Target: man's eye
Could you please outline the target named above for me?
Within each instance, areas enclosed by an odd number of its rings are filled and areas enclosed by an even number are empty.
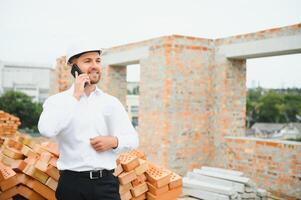
[[[95,62],[99,63],[102,61],[98,60]]]
[[[88,60],[84,61],[84,63],[89,63],[90,61],[91,60]]]

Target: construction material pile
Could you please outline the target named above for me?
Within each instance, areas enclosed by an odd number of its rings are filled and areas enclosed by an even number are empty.
[[[118,176],[120,184],[120,194],[122,200],[142,200],[146,199],[153,200],[174,200],[182,194],[182,178],[175,173],[167,169],[157,166],[154,164],[147,161],[144,153],[134,150],[129,152],[121,154],[117,160],[117,167],[115,171],[115,175]]]
[[[263,200],[267,199],[267,192],[262,189],[257,189],[255,185],[249,178],[244,176],[243,172],[219,168],[207,167],[204,166],[200,169],[194,169],[193,172],[188,172],[186,177],[183,178],[183,189],[184,194],[194,197],[206,200],[216,199],[221,200],[248,199],[249,200]]]
[[[59,156],[58,147],[56,143],[48,141],[39,141],[25,134],[16,133],[14,137],[1,138],[0,143],[1,148],[0,153],[0,199],[9,199],[14,198],[19,195],[31,200],[48,199],[55,199],[55,191],[58,183],[59,175],[59,170],[57,169],[56,162]],[[164,168],[155,165],[147,161],[144,153],[137,150],[134,150],[120,155],[117,160],[117,167],[114,174],[119,177],[121,200],[138,200],[142,199],[159,200],[174,200],[182,194],[182,178],[178,175]]]
[[[14,135],[17,131],[18,128],[21,123],[19,118],[12,115],[1,110],[0,111],[0,136],[5,136]]]
[[[2,139],[4,141],[1,147],[0,160],[0,191],[1,189],[0,199],[9,199],[19,195],[31,200],[50,199],[50,200],[55,199],[55,192],[59,176],[59,172],[55,165],[58,158],[58,149],[56,144],[51,142],[45,142],[39,143],[34,141],[31,137],[21,134],[17,134],[15,137]]]

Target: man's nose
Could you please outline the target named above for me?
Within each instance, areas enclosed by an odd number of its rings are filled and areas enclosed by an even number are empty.
[[[89,68],[88,71],[91,72],[93,70],[101,71],[101,67],[100,63],[94,62],[93,63]]]

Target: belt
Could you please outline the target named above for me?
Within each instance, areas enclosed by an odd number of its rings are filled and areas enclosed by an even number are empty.
[[[98,179],[107,176],[112,175],[114,171],[114,169],[110,170],[102,169],[104,170],[97,170],[87,171],[83,171],[77,172],[79,171],[64,170],[60,170],[60,175],[71,175],[84,178],[91,179]]]

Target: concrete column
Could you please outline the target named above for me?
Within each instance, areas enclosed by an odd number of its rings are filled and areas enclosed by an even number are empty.
[[[209,120],[211,100],[210,82],[211,82],[209,67],[213,54],[213,50],[211,47],[211,40],[181,37],[183,36],[172,36],[165,39],[162,44],[152,46],[150,49],[149,58],[140,61],[141,70],[139,121],[139,132],[141,143],[141,147],[148,155],[149,159],[159,164],[169,167],[183,175],[188,171],[207,163],[207,162],[213,150],[213,142],[209,132]]]
[[[114,96],[118,98],[125,107],[126,103],[127,88],[126,75],[126,66],[108,65],[110,66],[104,66],[102,69],[102,77],[99,85],[101,89],[108,93],[109,94]]]

